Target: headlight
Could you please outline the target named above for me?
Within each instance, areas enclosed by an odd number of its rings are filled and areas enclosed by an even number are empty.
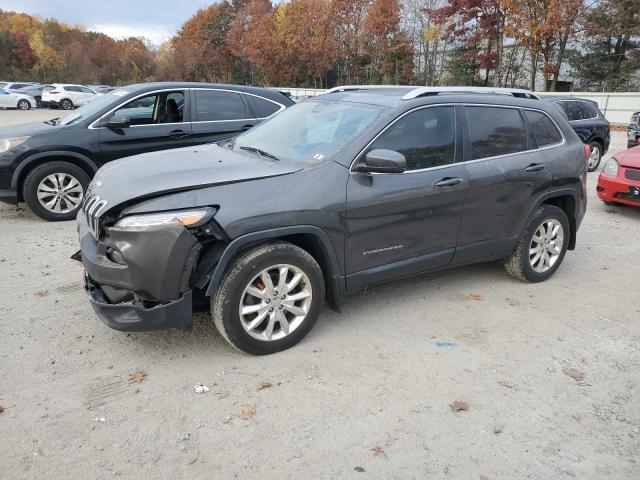
[[[10,138],[0,139],[0,154],[7,151],[18,146],[27,141],[31,137],[27,136],[22,137],[16,137]]]
[[[127,216],[116,222],[115,227],[138,227],[155,226],[165,224],[176,221],[185,227],[194,226],[205,222],[211,218],[215,212],[215,209],[209,208],[177,211]]]
[[[612,158],[608,160],[603,169],[603,173],[614,176],[617,176],[619,167],[619,163],[618,162],[615,158]]]

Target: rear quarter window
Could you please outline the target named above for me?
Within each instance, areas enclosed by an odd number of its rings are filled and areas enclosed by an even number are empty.
[[[249,95],[245,95],[245,100],[247,100],[252,111],[256,118],[265,118],[270,116],[280,110],[281,106],[273,102],[260,97]]]
[[[484,107],[467,106],[465,109],[469,135],[469,141],[471,149],[471,160],[486,158],[515,153],[527,150],[527,137],[523,120],[518,110],[514,108]]]
[[[557,144],[562,142],[562,136],[555,124],[547,115],[540,112],[525,110],[525,114],[532,128],[538,147],[542,147]]]

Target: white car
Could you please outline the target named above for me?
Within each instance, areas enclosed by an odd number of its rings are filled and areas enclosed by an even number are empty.
[[[0,108],[10,108],[14,109],[27,110],[31,108],[36,108],[37,104],[36,100],[31,96],[19,93],[5,91],[3,88],[0,88]]]
[[[44,86],[42,96],[42,104],[54,107],[60,107],[66,110],[70,110],[74,108],[85,104],[96,98],[96,92],[86,86],[70,84],[52,84]]]

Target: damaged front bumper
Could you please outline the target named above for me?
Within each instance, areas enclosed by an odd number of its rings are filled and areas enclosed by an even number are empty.
[[[186,329],[192,326],[192,293],[189,286],[189,279],[200,249],[197,239],[178,223],[150,227],[128,228],[112,228],[97,241],[90,232],[82,214],[77,219],[81,248],[80,255],[85,271],[85,289],[92,305],[101,320],[112,328],[125,331],[137,331],[168,328]]]

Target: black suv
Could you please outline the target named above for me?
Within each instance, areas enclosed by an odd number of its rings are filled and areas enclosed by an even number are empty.
[[[640,111],[633,113],[631,117],[627,132],[627,148],[631,148],[640,145]]]
[[[424,272],[478,262],[502,260],[509,274],[528,283],[546,280],[559,268],[567,250],[575,248],[577,231],[585,212],[587,159],[584,146],[556,106],[536,99],[517,98],[530,95],[520,90],[440,89],[429,87],[380,88],[376,89],[344,89],[305,100],[233,140],[205,146],[145,154],[108,164],[96,174],[77,219],[81,251],[73,257],[84,262],[86,287],[92,307],[107,325],[120,330],[191,327],[193,305],[209,304],[216,327],[232,345],[248,353],[265,354],[288,348],[303,338],[314,324],[326,300],[338,310],[345,294],[379,282]]]
[[[570,124],[584,144],[588,144],[591,151],[588,164],[588,168],[590,172],[595,171],[598,167],[603,156],[607,153],[610,142],[610,124],[603,114],[600,110],[597,103],[593,101],[575,97],[547,96],[543,99],[551,101],[559,105],[565,113]]]
[[[80,206],[90,179],[101,166],[112,160],[140,153],[194,145],[218,141],[232,137],[293,104],[283,93],[269,89],[233,85],[189,83],[149,83],[119,88],[108,94],[98,97],[61,120],[55,119],[45,122],[13,126],[0,129],[0,202],[16,203],[24,200],[35,214],[47,220],[68,220],[74,218]],[[153,171],[153,158],[149,157],[147,168]]]

